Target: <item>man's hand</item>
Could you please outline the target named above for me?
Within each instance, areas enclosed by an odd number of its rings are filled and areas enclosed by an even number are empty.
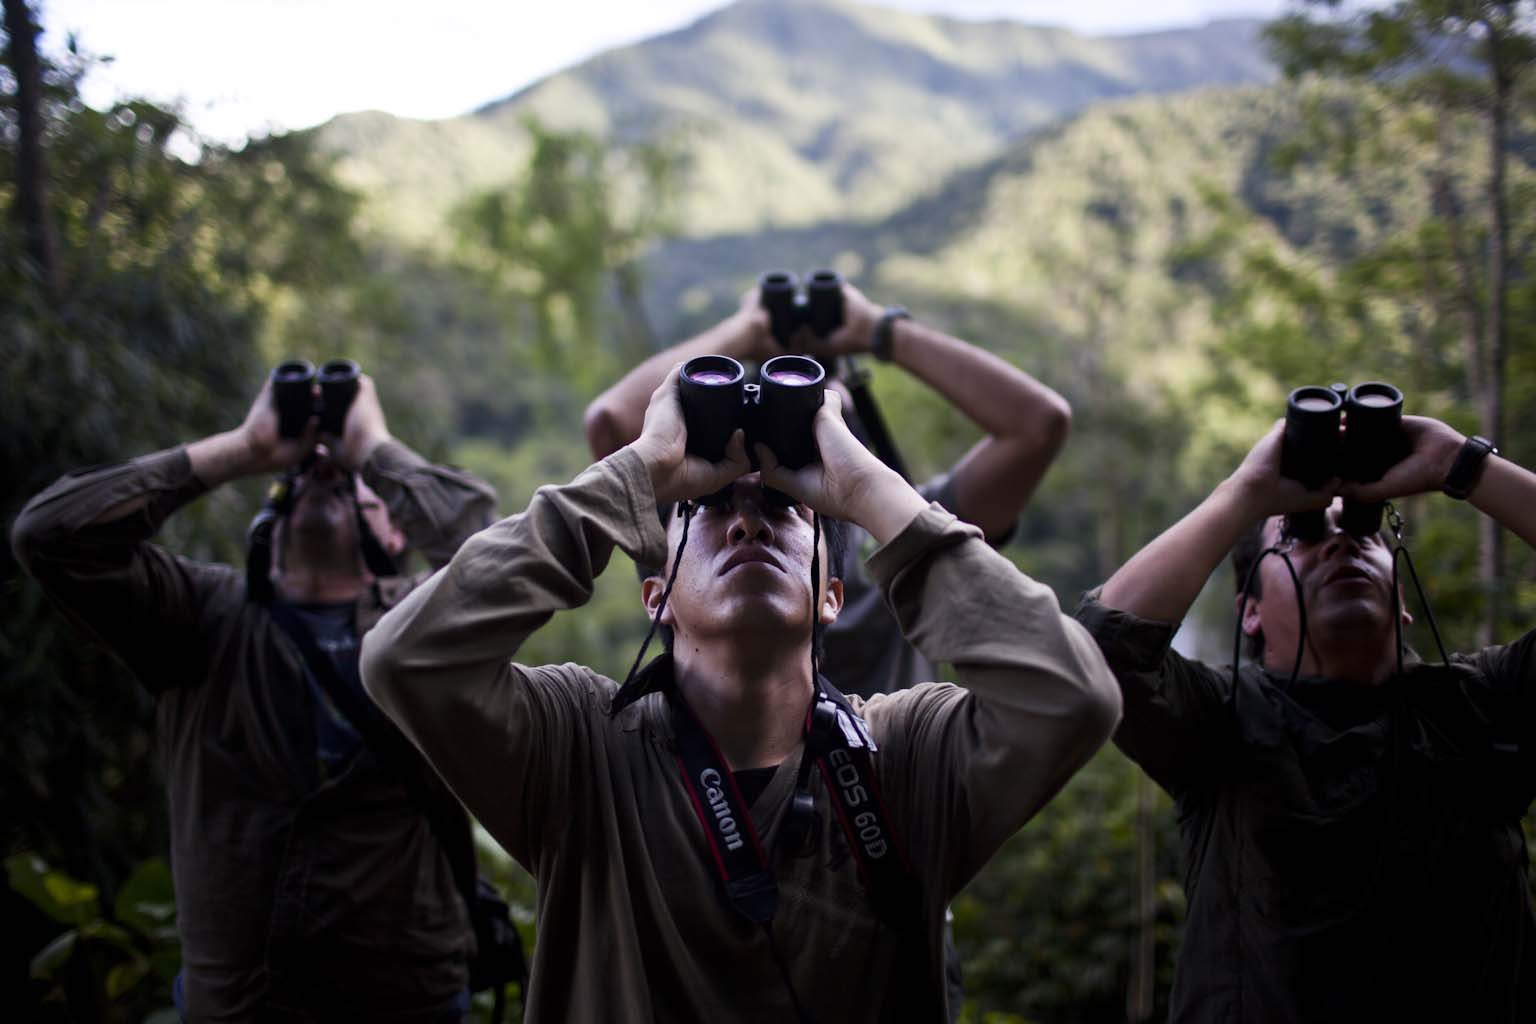
[[[884,465],[854,437],[841,416],[841,395],[828,390],[813,422],[820,460],[796,471],[780,467],[773,453],[763,443],[756,446],[764,483],[787,494],[820,513],[858,524],[883,544],[895,537],[927,506],[927,502],[897,474]]]
[[[721,326],[730,328],[728,336],[738,338],[743,347],[743,354],[748,358],[759,363],[789,351],[781,347],[772,334],[769,313],[762,307],[760,289],[755,286],[743,293],[738,310]],[[731,354],[723,348],[721,354]]]
[[[215,487],[231,480],[257,475],[276,473],[298,464],[315,448],[318,423],[317,417],[311,417],[299,438],[284,438],[279,435],[279,418],[273,403],[271,379],[269,375],[241,425],[231,430],[190,443],[186,449],[194,475],[208,487]]]
[[[1280,470],[1285,421],[1280,420],[1251,450],[1229,480],[1250,522],[1259,521],[1273,515],[1287,515],[1299,512],[1326,509],[1340,490],[1341,480],[1332,479],[1316,490],[1309,490],[1299,482],[1280,475]]]
[[[1462,434],[1440,421],[1427,417],[1403,416],[1402,425],[1411,446],[1409,454],[1387,471],[1381,480],[1372,484],[1345,483],[1340,492],[1347,498],[1369,503],[1405,497],[1422,493],[1439,491],[1466,438]]]
[[[315,448],[319,418],[310,416],[299,438],[284,438],[279,435],[279,418],[272,396],[272,382],[269,374],[237,432],[248,456],[232,469],[229,478],[274,473],[296,466]]]
[[[727,443],[724,460],[714,463],[686,452],[687,433],[677,386],[682,363],[676,363],[653,393],[646,411],[640,436],[629,445],[647,466],[658,505],[715,493],[750,470],[742,432],[739,428]]]
[[[824,340],[815,338],[807,329],[799,333],[797,339],[803,339],[803,351],[813,356],[830,358],[842,355],[866,353],[870,350],[874,330],[885,309],[868,299],[859,289],[845,281],[842,285],[844,309],[844,323]]]
[[[342,437],[338,439],[327,437],[327,442],[337,464],[348,471],[357,472],[377,447],[391,438],[374,381],[368,374],[361,374],[358,391],[348,411]]]

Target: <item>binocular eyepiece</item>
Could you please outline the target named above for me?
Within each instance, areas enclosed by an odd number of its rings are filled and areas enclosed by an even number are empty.
[[[824,269],[811,272],[805,279],[803,292],[796,274],[786,271],[770,271],[762,275],[759,282],[760,304],[769,313],[771,333],[781,346],[787,346],[789,340],[801,327],[809,327],[818,338],[825,338],[844,323],[844,307],[841,276],[835,271]]]
[[[710,354],[689,360],[680,371],[679,394],[687,430],[687,451],[713,462],[721,461],[730,438],[738,427],[744,430],[749,459],[757,442],[765,444],[785,468],[798,469],[813,462],[819,457],[811,424],[823,401],[826,373],[821,364],[807,356],[781,355],[765,362],[759,372],[759,383],[747,383],[745,368],[733,358]]]
[[[1403,393],[1385,382],[1369,382],[1349,387],[1338,383],[1331,387],[1309,386],[1296,389],[1288,397],[1281,460],[1281,474],[1314,490],[1335,477],[1358,483],[1372,483],[1381,479],[1389,469],[1407,455],[1409,446],[1402,428]],[[1346,499],[1339,525],[1352,536],[1362,538],[1379,531],[1384,502],[1362,503]],[[1285,531],[1300,541],[1318,540],[1326,530],[1326,513],[1320,510],[1287,516]],[[1341,416],[1346,429],[1340,434]]]
[[[346,417],[359,388],[360,368],[356,362],[344,358],[325,362],[318,371],[308,360],[292,360],[279,364],[272,372],[272,396],[279,420],[279,435],[284,438],[296,438],[302,435],[304,428],[311,416],[319,416],[319,432],[339,436],[343,433]],[[315,394],[314,385],[318,380],[319,394]]]

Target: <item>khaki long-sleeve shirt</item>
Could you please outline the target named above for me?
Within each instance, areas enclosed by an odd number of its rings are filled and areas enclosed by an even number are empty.
[[[665,699],[655,693],[609,718],[615,682],[577,664],[523,666],[510,661],[521,642],[557,611],[582,605],[616,546],[644,564],[663,564],[665,543],[645,466],[626,448],[590,468],[568,486],[540,488],[527,510],[471,538],[448,567],[394,608],[364,641],[364,683],[496,839],[537,877],[540,900],[528,1015],[535,1021],[793,1021],[793,1011],[763,932],[725,904],[701,825],[681,778]],[[940,930],[945,904],[1109,736],[1120,713],[1117,688],[1088,634],[1061,613],[1055,597],[988,547],[978,531],[933,506],[869,561],[907,635],[931,660],[953,664],[958,684],[928,684],[861,704],[879,748],[875,765],[895,830],[905,840],[923,895],[931,985],[941,987]],[[894,998],[898,938],[876,920],[818,774],[811,774],[818,819],[806,849],[794,855],[774,846],[801,759],[798,752],[781,764],[751,808],[781,893],[772,932],[801,1001],[819,1021],[909,1020]]]
[[[246,600],[244,573],[229,566],[194,562],[150,542],[167,518],[207,489],[194,475],[185,449],[181,448],[65,477],[29,502],[13,526],[16,557],[72,622],[116,654],[157,698],[157,741],[168,792],[171,844],[188,1013],[193,1021],[275,1019],[287,1008],[311,1019],[421,1020],[438,1012],[464,990],[466,956],[474,941],[451,872],[426,819],[396,774],[364,748],[338,776],[317,778],[314,700],[296,649],[265,609]],[[435,564],[445,563],[462,539],[494,518],[495,493],[487,484],[457,470],[431,465],[400,443],[382,444],[361,471],[410,541]],[[420,579],[397,579],[364,593],[355,607],[356,628],[363,632]],[[143,507],[105,522],[98,519],[140,498]]]

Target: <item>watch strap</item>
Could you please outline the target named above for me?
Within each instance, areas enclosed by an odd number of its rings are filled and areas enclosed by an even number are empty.
[[[911,313],[904,307],[896,305],[886,308],[875,326],[870,343],[870,351],[879,361],[888,362],[892,357],[892,338],[895,321],[901,319],[911,319]]]
[[[1446,476],[1442,486],[1443,493],[1457,500],[1465,500],[1476,486],[1484,469],[1488,456],[1499,453],[1493,442],[1483,437],[1475,435],[1466,439]]]

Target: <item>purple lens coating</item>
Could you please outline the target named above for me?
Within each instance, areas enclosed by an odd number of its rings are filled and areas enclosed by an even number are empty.
[[[732,383],[734,379],[733,375],[716,371],[697,371],[689,374],[689,378],[696,383],[708,385],[723,385]]]
[[[795,386],[804,386],[816,383],[817,378],[811,375],[791,370],[775,370],[769,374],[769,379],[776,383]]]

